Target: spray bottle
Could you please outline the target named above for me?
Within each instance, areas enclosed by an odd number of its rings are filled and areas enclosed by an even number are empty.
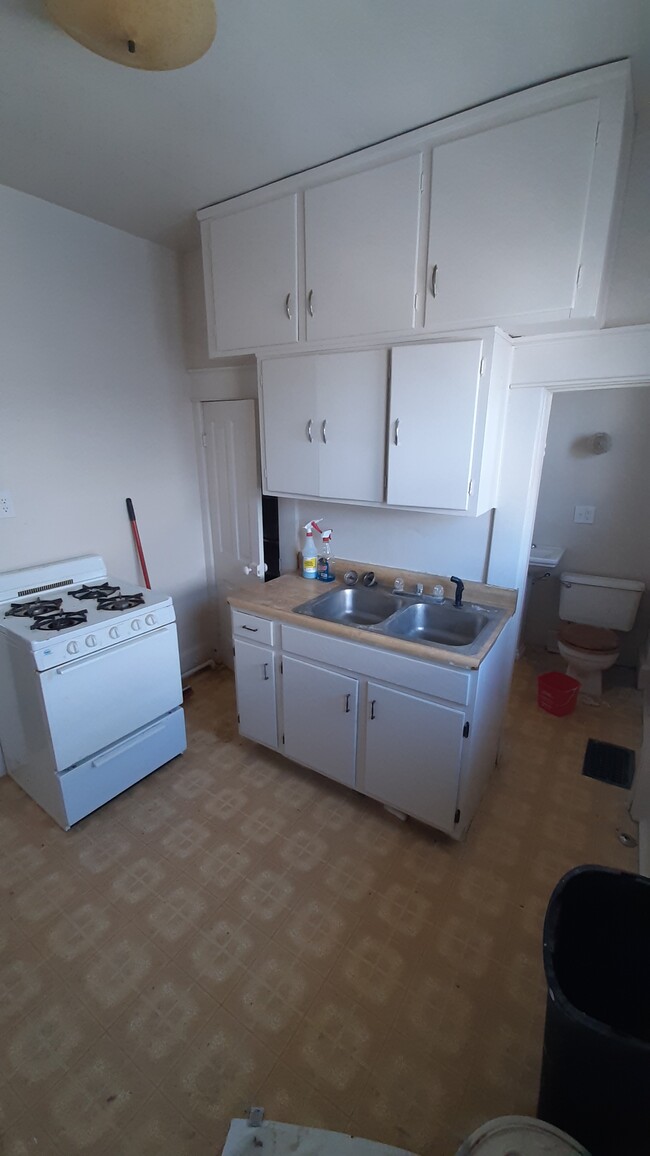
[[[313,539],[313,530],[321,531],[316,521],[311,521],[304,526],[305,540],[302,556],[302,577],[308,579],[317,579],[318,554]]]
[[[322,530],[322,544],[320,552],[318,556],[317,575],[318,579],[324,582],[329,582],[334,581],[335,577],[334,566],[334,560],[331,543],[332,533],[332,529]]]

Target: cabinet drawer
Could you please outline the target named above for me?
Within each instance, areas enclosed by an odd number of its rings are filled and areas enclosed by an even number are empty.
[[[433,663],[407,657],[373,646],[365,646],[321,633],[282,625],[282,646],[283,652],[311,659],[357,675],[371,677],[431,696],[464,705],[469,702],[472,673]]]
[[[232,609],[232,622],[233,636],[272,646],[274,641],[274,621],[245,612]]]

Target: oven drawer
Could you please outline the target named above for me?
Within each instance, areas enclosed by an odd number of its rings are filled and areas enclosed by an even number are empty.
[[[57,771],[64,771],[147,725],[182,704],[182,692],[176,626],[171,624],[97,653],[51,669],[39,675],[44,705],[47,716]]]
[[[186,740],[183,709],[179,708],[76,767],[58,776],[68,826],[72,825],[185,750]]]

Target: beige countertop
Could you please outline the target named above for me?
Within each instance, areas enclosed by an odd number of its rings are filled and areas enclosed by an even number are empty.
[[[362,628],[327,621],[295,613],[295,607],[328,592],[345,586],[341,578],[328,585],[314,579],[303,579],[298,573],[285,575],[266,583],[250,583],[230,595],[228,601],[232,608],[248,612],[304,629],[388,650],[422,660],[444,663],[461,669],[476,669],[492,647],[515,610],[518,591],[467,581],[462,601],[506,611],[506,615],[497,619],[477,653],[463,654],[452,648],[417,642],[372,632]],[[337,574],[342,575],[348,569],[355,569],[360,575],[372,567],[380,584],[390,590],[396,577],[403,577],[406,591],[412,591],[416,583],[421,582],[427,595],[437,583],[444,587],[446,597],[453,597],[455,589],[447,577],[401,570],[336,559]]]

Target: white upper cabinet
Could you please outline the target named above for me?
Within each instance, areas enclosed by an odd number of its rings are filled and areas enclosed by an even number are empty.
[[[260,370],[262,434],[265,491],[271,493],[354,499],[363,502],[382,502],[384,479],[387,354],[384,349],[346,353],[316,354],[264,359]]]
[[[421,195],[422,155],[418,153],[383,165],[308,189],[305,193],[305,242],[307,314],[306,335],[309,340],[410,331],[415,325],[415,302]]]
[[[205,280],[211,355],[249,348],[290,344],[298,340],[298,259],[297,239],[298,195],[294,193],[202,223]]]
[[[600,101],[593,99],[543,113],[443,144],[433,149],[428,291],[426,299],[426,327],[439,329],[460,324],[485,325],[492,319],[511,319],[513,325],[570,318],[575,310],[583,252],[583,236],[591,191]]]
[[[480,515],[495,504],[503,422],[507,390],[508,356],[507,343],[497,333],[490,339],[463,340],[399,346],[392,350],[388,451],[387,500],[389,505],[430,508],[451,512]]]
[[[296,343],[322,349],[372,337],[394,340],[432,333],[497,325],[512,335],[601,323],[613,240],[633,131],[629,61],[619,61],[555,80],[455,115],[201,212],[210,355],[291,347]]]

